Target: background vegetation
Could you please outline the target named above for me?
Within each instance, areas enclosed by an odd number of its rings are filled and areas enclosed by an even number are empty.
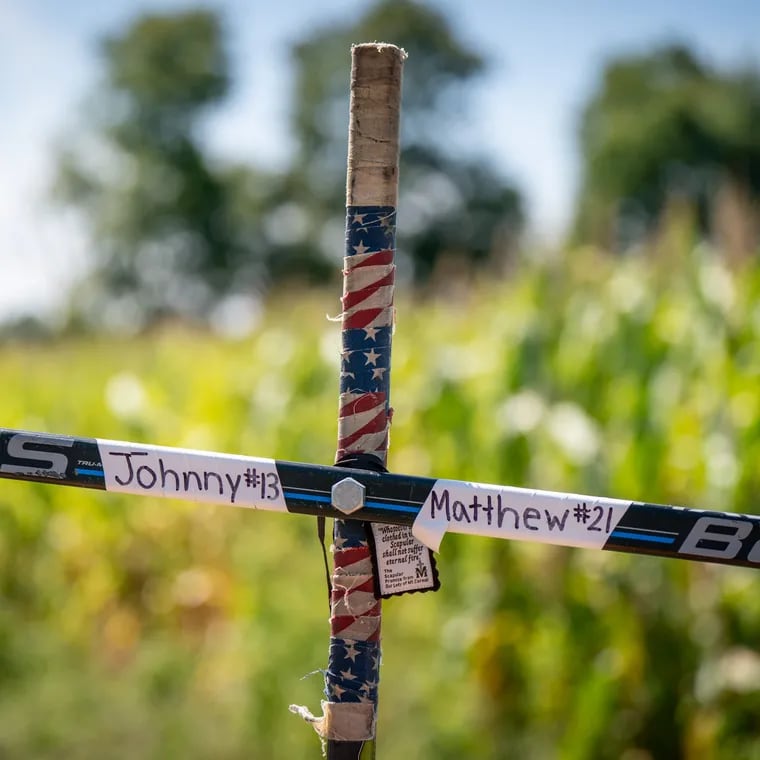
[[[81,131],[72,137],[60,157],[56,196],[82,212],[92,235],[92,272],[71,302],[71,322],[87,326],[138,327],[169,316],[206,321],[214,307],[236,298],[261,295],[272,287],[337,282],[343,250],[350,44],[356,40],[388,39],[405,48],[415,62],[404,78],[401,171],[405,178],[399,204],[408,210],[399,227],[399,266],[404,279],[424,284],[442,262],[503,265],[523,226],[522,202],[515,186],[488,167],[487,157],[451,151],[463,124],[466,85],[485,68],[482,57],[460,40],[441,12],[412,0],[384,0],[369,8],[356,23],[311,30],[307,38],[293,45],[294,86],[282,98],[291,102],[291,132],[295,143],[288,165],[276,173],[250,165],[220,165],[210,157],[202,139],[204,118],[220,104],[233,86],[223,22],[212,10],[143,16],[102,44],[103,81],[84,111]]]
[[[760,486],[760,264],[757,257],[760,178],[760,89],[757,71],[718,71],[680,45],[610,62],[578,125],[583,172],[572,243],[553,255],[518,245],[524,216],[519,188],[491,170],[486,157],[451,153],[468,84],[484,70],[485,58],[463,43],[440,12],[412,0],[381,0],[351,26],[317,30],[294,45],[293,161],[279,173],[214,163],[203,144],[203,119],[232,88],[223,20],[207,10],[139,18],[102,45],[103,83],[83,112],[83,131],[60,155],[56,197],[82,212],[92,237],[92,274],[72,295],[67,328],[46,340],[28,341],[30,324],[8,325],[0,342],[1,425],[328,463],[334,452],[339,328],[320,316],[338,311],[348,42],[384,37],[408,48],[401,177],[400,292],[393,372],[394,420],[390,466],[396,471],[752,512]],[[0,485],[0,758],[316,758],[318,739],[286,709],[291,702],[318,707],[327,647],[327,601],[314,520],[2,481]],[[441,547],[442,591],[386,603],[379,734],[380,758],[760,759],[760,598],[756,571],[450,536]],[[207,329],[217,311],[241,298],[266,299],[255,328],[232,341]]]
[[[465,41],[440,10],[414,0],[379,0],[353,22],[314,29],[292,45],[293,85],[282,97],[288,103],[293,151],[280,171],[214,160],[204,141],[204,122],[235,87],[223,18],[210,9],[141,16],[101,43],[102,82],[84,107],[80,131],[70,135],[59,157],[55,197],[82,214],[92,239],[91,272],[72,297],[68,324],[134,330],[171,316],[205,322],[218,310],[277,288],[337,282],[345,221],[343,215],[347,120],[348,54],[352,40],[392,40],[410,53],[404,76],[398,262],[402,280],[421,287],[477,270],[503,275],[511,267],[526,217],[520,189],[465,140],[468,89],[486,70],[486,56]],[[760,239],[760,75],[754,67],[722,71],[680,43],[609,59],[578,120],[578,146],[582,168],[572,238],[575,244],[593,243],[619,254],[652,240],[675,207],[693,209],[696,229],[734,259],[748,256]]]
[[[314,520],[5,482],[0,491],[0,748],[3,757],[218,758],[318,756],[318,739],[286,709],[291,701],[317,706],[327,643],[327,604]],[[760,447],[760,271],[754,262],[732,272],[710,247],[679,244],[675,230],[667,249],[618,262],[585,248],[555,262],[523,261],[506,283],[486,283],[419,308],[401,300],[394,358],[395,403],[391,467],[403,471],[751,512],[756,509]],[[757,728],[760,619],[756,572],[751,570],[449,536],[439,558],[444,587],[438,594],[397,599],[386,604],[379,736],[381,757],[454,758],[751,758],[760,756]],[[138,339],[70,339],[43,345],[8,344],[0,353],[0,417],[5,425],[328,462],[333,454],[338,327],[314,317],[331,310],[335,294],[292,294],[274,302],[252,337],[234,342],[181,328],[160,328]]]

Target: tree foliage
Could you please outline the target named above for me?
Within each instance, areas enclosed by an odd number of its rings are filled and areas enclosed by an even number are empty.
[[[77,295],[75,309],[98,321],[142,322],[169,313],[193,316],[203,312],[219,294],[228,290],[245,257],[230,221],[232,188],[223,173],[208,160],[199,135],[204,114],[222,102],[230,87],[229,67],[220,22],[211,12],[193,11],[171,16],[148,15],[140,18],[121,35],[106,40],[101,49],[105,70],[103,83],[87,111],[92,128],[62,155],[57,186],[58,196],[81,207],[91,229],[95,268],[90,284]]]
[[[583,237],[627,245],[651,230],[671,200],[682,200],[694,207],[702,232],[710,232],[713,204],[721,188],[730,186],[756,199],[760,196],[760,132],[756,129],[760,116],[760,76],[752,69],[722,72],[684,46],[671,45],[644,55],[619,58],[606,66],[600,87],[585,108],[579,135],[584,175],[577,213],[576,234]]]
[[[75,309],[93,320],[145,322],[166,315],[204,317],[218,301],[236,293],[262,292],[271,284],[296,279],[314,284],[337,274],[342,250],[350,49],[351,42],[382,38],[393,41],[409,50],[403,111],[401,247],[420,282],[426,279],[442,256],[455,256],[467,262],[488,260],[496,247],[519,228],[521,217],[518,192],[484,163],[451,155],[444,145],[457,135],[456,107],[463,91],[483,67],[482,58],[459,40],[442,13],[410,0],[379,0],[355,24],[320,29],[293,47],[294,81],[292,119],[294,150],[287,168],[275,175],[250,166],[220,166],[210,159],[203,137],[204,116],[221,105],[233,85],[222,22],[210,9],[142,17],[103,44],[104,83],[88,109],[89,128],[62,155],[58,183],[59,197],[81,208],[90,227],[95,255],[93,278],[75,299]]]
[[[296,74],[294,110],[294,129],[299,149],[293,176],[298,195],[308,199],[311,215],[329,219],[343,203],[348,107],[348,80],[347,53],[352,43],[370,40],[387,40],[404,48],[409,56],[403,79],[400,180],[399,247],[418,282],[425,282],[442,258],[456,258],[468,264],[481,263],[504,253],[506,240],[517,235],[522,225],[521,197],[513,185],[497,174],[483,160],[455,153],[457,130],[461,128],[467,90],[486,66],[482,56],[462,41],[443,14],[429,6],[412,0],[381,0],[353,24],[323,29],[294,47],[293,56]]]

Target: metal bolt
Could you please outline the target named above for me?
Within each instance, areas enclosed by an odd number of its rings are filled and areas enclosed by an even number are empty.
[[[337,509],[345,514],[350,514],[360,509],[364,506],[365,486],[351,477],[347,477],[333,485],[331,493],[332,505]]]

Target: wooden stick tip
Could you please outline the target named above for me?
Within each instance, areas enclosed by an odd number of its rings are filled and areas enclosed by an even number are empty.
[[[386,52],[397,55],[402,62],[409,56],[404,49],[390,43],[374,41],[366,43],[355,43],[351,45],[351,50],[352,54],[360,54],[366,51],[375,51],[382,54]]]

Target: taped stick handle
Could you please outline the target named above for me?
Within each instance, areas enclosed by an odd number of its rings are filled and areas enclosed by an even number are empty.
[[[350,94],[350,111],[346,195],[346,206],[387,206],[396,207],[398,192],[399,135],[402,71],[406,53],[394,45],[383,43],[366,43],[353,46]]]
[[[390,372],[395,268],[394,257],[398,186],[399,132],[402,66],[407,54],[395,45],[372,43],[352,46],[349,135],[346,190],[346,251],[343,274],[341,375],[338,432],[337,463],[359,455],[368,455],[384,467],[387,457],[390,422]],[[372,590],[377,586],[370,554],[368,528],[361,522],[336,520],[334,528],[334,570],[332,579],[330,652],[325,680],[327,701],[323,703],[324,715],[320,733],[326,740],[327,760],[369,760],[375,757],[375,737],[380,655],[381,601]]]
[[[390,363],[394,308],[396,206],[398,193],[399,132],[402,66],[407,54],[395,45],[371,43],[352,46],[352,60],[346,194],[346,252],[343,271],[341,379],[337,461],[356,453],[374,455],[384,465],[386,461],[391,413],[390,402]]]

